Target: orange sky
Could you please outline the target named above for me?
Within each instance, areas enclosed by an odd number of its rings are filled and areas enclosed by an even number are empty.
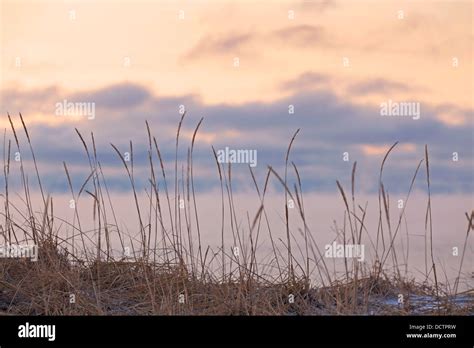
[[[307,71],[329,76],[324,86],[350,101],[377,104],[381,98],[372,92],[355,95],[347,89],[352,84],[370,78],[380,78],[412,87],[409,91],[400,90],[392,94],[394,98],[410,98],[433,104],[449,103],[464,108],[472,108],[472,52],[473,34],[471,6],[470,1],[363,1],[347,0],[331,2],[271,1],[194,1],[21,1],[1,0],[1,46],[1,88],[29,89],[56,86],[67,91],[90,90],[125,81],[143,84],[160,95],[168,96],[190,94],[199,95],[204,103],[245,103],[251,101],[272,101],[289,94],[281,85]],[[453,115],[443,115],[446,123],[464,123]],[[234,58],[239,58],[240,67],[233,67]],[[344,56],[349,59],[349,68],[343,65]],[[458,58],[459,66],[453,67],[453,57]],[[294,11],[294,18],[290,20],[288,11]],[[17,56],[21,61],[21,67],[15,64]],[[129,57],[131,66],[125,66]]]

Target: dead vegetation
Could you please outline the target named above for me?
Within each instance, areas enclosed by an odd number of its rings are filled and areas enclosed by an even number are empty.
[[[132,204],[138,217],[139,242],[129,257],[115,258],[112,252],[112,238],[118,239],[123,249],[128,241],[125,233],[119,229],[111,198],[97,153],[93,133],[89,142],[76,130],[90,165],[90,174],[81,187],[73,187],[67,163],[64,167],[71,196],[76,202],[85,195],[94,201],[95,239],[91,239],[82,228],[77,204],[73,222],[67,223],[54,216],[53,199],[44,192],[28,131],[20,114],[21,123],[28,142],[35,175],[43,203],[41,207],[33,207],[27,173],[21,156],[20,167],[22,190],[15,193],[23,196],[24,207],[17,207],[11,201],[9,183],[13,143],[4,136],[4,189],[2,195],[4,206],[0,228],[0,239],[4,244],[33,243],[38,246],[38,260],[0,258],[0,314],[57,315],[306,315],[393,314],[470,314],[474,313],[472,289],[463,294],[465,301],[457,301],[459,280],[474,214],[468,215],[466,238],[455,286],[439,282],[432,246],[431,209],[428,150],[416,169],[406,199],[407,204],[418,173],[424,162],[427,175],[428,199],[425,228],[426,280],[419,282],[402,276],[399,257],[407,259],[408,255],[398,256],[395,246],[396,237],[401,238],[401,226],[405,207],[393,226],[389,206],[389,194],[382,181],[384,164],[396,143],[390,148],[381,165],[379,188],[379,224],[374,248],[376,259],[371,267],[363,267],[356,261],[345,259],[345,274],[341,276],[330,272],[317,240],[307,224],[300,175],[295,164],[289,163],[291,147],[298,133],[293,136],[287,150],[283,177],[269,166],[263,186],[259,186],[251,167],[250,173],[261,207],[249,220],[246,232],[237,224],[232,187],[232,168],[218,162],[215,150],[216,172],[220,180],[222,210],[220,214],[221,246],[217,251],[202,245],[193,174],[193,151],[196,135],[203,119],[196,126],[188,152],[187,160],[179,169],[178,158],[179,136],[184,116],[180,120],[177,131],[174,170],[170,179],[158,145],[147,122],[149,175],[147,194],[150,202],[146,207],[139,203],[133,165],[133,144],[129,144],[130,161],[126,160],[118,148],[112,145],[125,170],[133,195]],[[346,209],[343,227],[339,232],[345,242],[364,243],[366,208],[358,204],[355,199],[356,163],[353,164],[351,195],[349,197],[341,184],[336,182]],[[270,180],[277,180],[285,193],[285,239],[283,252],[277,245],[277,238],[269,227],[264,201]],[[263,264],[257,253],[259,239],[264,232],[268,235],[273,255]],[[296,202],[300,229],[292,228],[287,202],[289,198]],[[23,154],[17,131],[8,114],[17,150]],[[297,179],[293,186],[288,182],[288,170],[293,170]],[[57,226],[73,231],[66,238]],[[233,255],[231,246],[240,247],[241,255]],[[185,208],[179,210],[175,203],[183,199]],[[229,210],[230,221],[224,220],[224,208]],[[294,234],[301,235],[304,245],[299,245]],[[168,187],[169,181],[175,181],[171,191]],[[432,304],[421,303],[423,298]],[[393,267],[386,267],[388,259]]]

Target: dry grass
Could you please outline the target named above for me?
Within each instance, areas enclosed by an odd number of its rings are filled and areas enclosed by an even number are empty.
[[[379,220],[376,243],[373,247],[376,257],[373,266],[364,267],[350,259],[344,259],[345,274],[341,276],[330,272],[315,236],[307,225],[300,175],[294,162],[289,167],[290,149],[299,131],[291,139],[285,159],[285,172],[283,178],[269,166],[264,185],[259,187],[251,167],[250,172],[260,204],[259,208],[253,217],[247,216],[248,228],[244,230],[238,223],[233,195],[231,166],[218,163],[215,149],[216,173],[220,178],[221,198],[221,245],[217,251],[202,245],[193,174],[193,153],[195,138],[202,120],[196,125],[185,164],[178,163],[179,134],[185,115],[181,118],[176,135],[176,150],[173,176],[170,180],[157,142],[147,122],[149,168],[148,206],[139,202],[134,172],[133,144],[128,145],[131,158],[128,162],[116,146],[112,146],[123,166],[133,193],[132,204],[138,217],[140,244],[130,258],[114,258],[111,239],[117,237],[123,249],[128,243],[126,235],[119,227],[111,198],[97,153],[93,133],[89,142],[76,130],[89,162],[90,174],[80,188],[74,188],[66,162],[64,167],[71,195],[76,202],[85,194],[94,201],[95,240],[91,239],[81,225],[79,208],[76,204],[73,223],[67,223],[54,216],[53,199],[45,194],[28,132],[20,114],[21,123],[27,139],[42,200],[42,207],[33,207],[27,173],[21,158],[20,165],[22,192],[24,208],[18,208],[10,200],[9,183],[12,143],[4,136],[4,191],[1,195],[5,203],[0,226],[0,238],[6,243],[34,242],[39,248],[38,262],[25,259],[0,259],[0,314],[64,315],[146,315],[151,314],[174,315],[315,315],[342,314],[472,314],[474,310],[472,291],[465,292],[468,300],[460,305],[455,301],[466,247],[474,214],[468,215],[468,227],[457,279],[454,287],[439,282],[432,247],[430,178],[427,148],[415,172],[405,201],[407,206],[411,191],[421,165],[424,161],[427,175],[428,201],[426,216],[426,279],[420,283],[402,276],[395,244],[396,238],[401,238],[401,229],[405,208],[401,212],[396,226],[392,226],[389,205],[389,195],[383,183],[383,168],[389,154],[398,144],[392,146],[383,160],[380,171],[379,194]],[[338,231],[345,242],[363,243],[367,205],[363,207],[355,203],[356,163],[354,163],[349,198],[341,184],[336,182],[346,210],[343,227]],[[278,180],[285,193],[285,243],[283,252],[277,245],[277,240],[270,228],[264,201],[270,180]],[[263,263],[256,250],[263,233],[267,233],[272,249],[272,256]],[[287,202],[291,198],[296,204],[299,220],[293,223],[301,228],[292,228]],[[17,150],[21,152],[18,133],[8,115]],[[437,304],[428,308],[415,299],[426,297]],[[292,188],[288,180],[288,169],[294,170],[297,181]],[[403,304],[391,305],[386,301],[398,298],[401,293],[405,297]],[[240,256],[234,255],[229,245],[240,247]],[[67,228],[72,232],[66,239],[60,228]],[[304,245],[299,245],[294,233],[302,237]],[[178,209],[177,204],[183,198],[185,209]],[[167,186],[174,181],[173,192]],[[392,267],[385,267],[390,258]]]

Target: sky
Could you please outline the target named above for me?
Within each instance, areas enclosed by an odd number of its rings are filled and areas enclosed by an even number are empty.
[[[61,1],[1,0],[0,125],[12,137],[7,115],[11,114],[16,127],[21,125],[18,115],[21,111],[29,130],[45,185],[52,192],[67,192],[67,182],[61,165],[64,160],[73,174],[74,184],[79,186],[90,171],[76,128],[88,138],[94,133],[99,158],[113,190],[126,192],[130,187],[111,142],[124,153],[132,140],[137,181],[147,184],[147,144],[145,120],[149,123],[166,161],[173,162],[176,130],[184,107],[186,114],[181,131],[180,159],[185,160],[195,126],[204,117],[196,139],[194,154],[195,174],[198,190],[213,190],[219,183],[211,147],[256,150],[258,155],[257,176],[263,181],[268,165],[283,171],[287,147],[296,130],[300,129],[293,145],[290,158],[300,170],[304,190],[310,192],[337,192],[336,179],[348,185],[353,162],[357,161],[358,191],[372,193],[378,191],[378,169],[385,153],[394,142],[399,142],[386,165],[384,179],[392,192],[406,192],[427,144],[430,157],[432,192],[440,194],[470,194],[474,193],[473,104],[473,5],[471,1],[243,1]],[[70,115],[63,111],[58,113],[58,103],[86,103],[94,108],[94,115]],[[405,115],[383,116],[381,108],[389,103],[412,103],[420,108]],[[236,164],[236,188],[252,187],[246,164]],[[426,190],[422,171],[415,189]],[[25,153],[23,159],[28,162],[31,158]]]
[[[400,237],[411,245],[411,255],[415,260],[413,274],[424,273],[424,244],[427,180],[424,164],[420,167],[408,202],[406,196],[419,164],[428,148],[433,215],[433,231],[436,259],[450,278],[457,276],[458,258],[452,254],[452,247],[461,248],[466,238],[466,214],[474,208],[474,159],[473,2],[468,0],[438,1],[364,1],[360,0],[270,1],[80,0],[0,0],[0,127],[3,133],[0,147],[2,159],[10,147],[11,159],[9,180],[10,196],[18,208],[24,204],[19,163],[13,159],[20,153],[35,205],[41,214],[41,197],[35,181],[36,172],[19,116],[23,114],[45,192],[54,195],[54,212],[66,222],[74,224],[76,210],[71,210],[68,182],[64,169],[66,163],[76,194],[90,175],[90,165],[76,129],[92,151],[92,138],[116,212],[119,228],[135,236],[138,217],[132,208],[131,184],[112,143],[124,157],[133,152],[133,178],[140,202],[147,206],[149,192],[148,123],[162,155],[170,192],[173,193],[176,134],[182,114],[186,111],[180,132],[178,156],[179,190],[188,183],[182,179],[196,126],[201,122],[193,147],[193,173],[203,237],[211,245],[219,246],[220,182],[213,150],[231,149],[255,152],[257,161],[252,169],[259,187],[264,185],[269,165],[284,177],[286,152],[294,134],[288,165],[289,188],[297,183],[293,163],[298,169],[307,212],[307,224],[320,243],[332,243],[338,225],[345,223],[345,209],[335,180],[350,193],[352,165],[357,162],[355,191],[358,205],[367,207],[367,238],[375,238],[378,222],[379,169],[388,149],[398,141],[383,167],[384,190],[389,193],[392,222],[396,225],[400,210],[397,201],[403,199],[407,209]],[[244,229],[261,205],[247,163],[232,163],[232,180],[239,227]],[[282,241],[285,237],[282,185],[274,178],[270,179],[266,207],[272,232]],[[80,204],[83,227],[93,235],[96,227],[91,198],[85,195]],[[474,255],[473,244],[469,242],[464,268],[468,275]],[[293,228],[300,227],[297,212],[289,211]],[[20,145],[18,150],[7,115],[11,116]],[[231,226],[227,226],[226,235],[230,243]],[[5,177],[0,175],[0,187],[5,187]],[[152,156],[158,172],[158,157]],[[157,186],[164,188],[161,176]],[[85,187],[94,192],[90,182]]]

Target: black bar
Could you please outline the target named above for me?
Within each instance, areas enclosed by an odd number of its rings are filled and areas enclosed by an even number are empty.
[[[430,346],[439,345],[472,347],[474,342],[474,316],[377,316],[267,317],[235,317],[131,316],[124,317],[100,316],[54,316],[46,317],[0,316],[0,344],[1,348],[19,345],[32,345],[85,344],[112,345],[124,344],[132,347],[147,344],[185,344],[189,345],[210,344],[283,344],[291,346],[305,344],[347,345],[368,344],[409,344],[417,346]],[[55,340],[50,342],[47,337],[37,338],[18,338],[20,325],[26,325],[27,321],[30,325],[55,325]],[[431,337],[417,338],[408,338],[406,334],[455,334],[456,337],[435,338]]]

